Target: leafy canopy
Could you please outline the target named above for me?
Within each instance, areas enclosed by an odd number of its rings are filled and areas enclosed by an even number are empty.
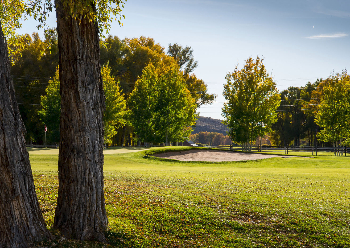
[[[197,62],[194,62],[192,51],[190,47],[183,48],[176,44],[169,46],[178,48],[177,52],[171,53],[169,49],[167,54],[166,54],[163,47],[154,41],[154,39],[141,36],[138,38],[120,40],[117,36],[109,36],[101,42],[101,63],[104,64],[108,62],[111,65],[112,73],[121,83],[121,88],[126,95],[130,94],[134,88],[136,81],[142,74],[144,68],[150,63],[156,64],[162,61],[165,63],[170,64],[176,61],[183,73],[183,77],[186,83],[188,89],[191,93],[192,97],[195,98],[198,107],[204,104],[211,104],[215,98],[215,94],[209,94],[206,85],[203,80],[199,79],[193,74],[188,74],[197,66]],[[187,70],[186,68],[192,68],[191,70]],[[181,53],[181,59],[178,59],[180,55]]]
[[[15,34],[15,29],[21,27],[21,25],[19,21],[24,11],[25,7],[24,1],[22,0],[1,0],[0,7],[0,20],[3,32],[4,32],[5,37],[10,37]]]
[[[85,0],[81,1],[61,0],[66,12],[73,18],[79,19],[86,18],[91,21],[98,23],[99,29],[101,33],[105,32],[108,33],[110,29],[111,22],[114,20],[118,20],[118,24],[122,25],[121,19],[126,17],[120,14],[124,5],[127,0]],[[38,27],[46,26],[46,22],[47,18],[52,11],[55,4],[53,0],[30,0],[26,7],[26,11],[28,15],[32,16],[41,23]]]

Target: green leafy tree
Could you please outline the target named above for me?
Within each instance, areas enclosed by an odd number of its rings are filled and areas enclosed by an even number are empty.
[[[257,137],[265,135],[270,130],[271,126],[277,119],[276,109],[277,109],[280,103],[280,96],[273,80],[267,72],[262,60],[258,56],[256,60],[249,58],[246,62],[244,68],[240,70],[236,67],[234,72],[227,74],[226,78],[227,82],[224,86],[224,90],[223,94],[226,101],[222,110],[222,114],[225,118],[224,123],[230,128],[229,135],[233,141],[239,143],[245,143],[255,141]]]
[[[156,64],[162,61],[164,63],[170,65],[173,61],[173,59],[165,54],[164,49],[161,45],[155,42],[154,39],[141,36],[140,38],[126,39],[124,41],[129,48],[130,52],[125,58],[124,63],[127,69],[123,75],[121,75],[120,79],[121,85],[123,89],[126,94],[130,94],[133,90],[138,79],[142,74],[145,67],[150,63]]]
[[[178,66],[174,61],[170,66],[162,62],[154,65],[150,64],[145,68],[141,77],[136,83],[134,91],[130,94],[129,103],[131,111],[131,122],[140,141],[158,143],[165,142],[166,144],[169,142],[184,141],[189,135],[191,131],[191,126],[195,123],[196,117],[196,106],[195,102],[183,81],[182,74]]]
[[[141,77],[143,69],[150,63],[156,64],[162,61],[163,63],[168,64],[173,63],[173,58],[165,54],[163,47],[154,41],[154,39],[141,36],[138,38],[120,40],[118,37],[111,37],[111,36],[101,41],[101,63],[103,64],[108,62],[111,67],[112,75],[120,82],[120,86],[127,99],[133,90],[138,77]],[[118,142],[122,145],[130,145],[132,141],[133,131],[133,127],[128,124],[118,130]]]
[[[349,128],[350,120],[350,80],[349,76],[345,72],[341,75],[336,75],[331,77],[326,80],[327,82],[323,89],[323,95],[316,116],[316,122],[322,129],[318,135],[321,140],[327,142],[332,142],[336,146],[342,144],[348,145],[350,136]]]

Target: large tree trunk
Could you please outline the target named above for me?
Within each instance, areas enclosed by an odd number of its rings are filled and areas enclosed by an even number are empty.
[[[58,166],[59,174],[59,186],[58,199],[54,223],[54,227],[61,231],[61,234],[68,238],[83,240],[92,240],[105,241],[104,233],[107,227],[107,221],[104,198],[103,181],[103,120],[104,97],[99,58],[99,40],[97,24],[83,17],[72,18],[64,8],[61,0],[56,0],[57,25],[59,52],[59,72],[61,91],[60,145]]]
[[[27,150],[26,149],[24,136],[25,132],[25,128],[22,121],[15,98],[13,83],[10,77],[10,68],[6,43],[0,23],[0,247],[27,247],[34,242],[50,238],[50,234],[47,229],[41,212],[35,191],[34,183]]]

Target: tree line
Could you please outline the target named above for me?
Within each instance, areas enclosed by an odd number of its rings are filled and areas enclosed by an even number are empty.
[[[272,140],[275,144],[283,146],[290,145],[299,146],[301,139],[306,139],[309,146],[315,146],[316,144],[328,146],[349,146],[349,125],[350,121],[348,111],[348,107],[350,102],[349,85],[349,76],[345,69],[343,72],[332,75],[325,79],[319,79],[313,83],[308,82],[304,87],[291,87],[281,92],[281,103],[277,110],[278,114],[277,122],[273,124],[271,136]]]
[[[102,75],[106,101],[106,109],[104,113],[105,143],[109,145],[130,145],[134,141],[162,143],[182,141],[188,137],[191,129],[186,127],[194,125],[196,116],[195,112],[200,105],[212,103],[215,98],[215,94],[209,94],[206,85],[203,80],[197,78],[193,71],[197,66],[198,62],[194,60],[192,47],[183,47],[177,44],[170,44],[167,51],[152,39],[144,37],[120,40],[117,36],[109,36],[105,39],[100,40],[100,56],[102,67]],[[59,142],[59,123],[60,103],[58,71],[58,53],[57,36],[53,30],[47,30],[45,34],[45,39],[41,40],[37,33],[16,36],[11,46],[12,73],[21,114],[28,131],[26,137],[28,143],[42,144],[44,125],[48,127],[47,142],[53,144]],[[147,119],[148,129],[144,124]],[[164,130],[162,134],[157,130]]]
[[[106,99],[106,110],[104,114],[105,143],[109,145],[136,145],[136,141],[162,143],[181,141],[188,137],[190,129],[183,127],[193,125],[195,120],[194,110],[201,105],[213,102],[215,95],[208,93],[206,84],[192,73],[199,63],[194,60],[192,47],[183,47],[177,44],[170,44],[167,51],[151,38],[142,37],[122,40],[115,36],[109,36],[99,41],[103,81]],[[230,135],[236,143],[249,143],[268,133],[272,144],[279,146],[299,146],[302,140],[307,140],[307,144],[311,146],[321,142],[325,145],[346,145],[345,131],[335,131],[334,125],[326,124],[324,120],[329,114],[321,114],[320,109],[325,112],[325,107],[320,105],[325,95],[330,95],[331,91],[323,92],[323,86],[332,83],[331,88],[336,87],[338,81],[345,85],[348,77],[346,71],[332,76],[324,80],[320,79],[313,83],[308,82],[304,87],[291,87],[278,93],[272,78],[267,73],[262,60],[249,58],[243,70],[236,68],[234,72],[226,75],[227,82],[224,92],[228,100],[233,94],[237,103],[232,102],[223,109],[224,122],[230,127]],[[12,72],[20,112],[27,130],[26,139],[28,143],[43,144],[44,125],[48,126],[47,141],[52,144],[59,142],[59,117],[60,109],[58,67],[58,44],[57,33],[53,30],[46,30],[44,40],[41,40],[37,33],[13,36],[9,45]],[[176,99],[169,89],[175,89],[173,84],[170,88],[171,76],[183,82],[195,103],[192,107],[184,93]],[[177,116],[170,109],[181,109],[175,103],[187,104],[187,110]],[[161,87],[161,80],[155,86],[149,84],[161,75],[168,75]],[[154,99],[167,99],[159,92],[168,93],[168,100],[156,103]],[[181,126],[167,129],[171,123]],[[155,74],[159,76],[151,78],[150,69]],[[177,71],[179,75],[171,74],[169,70]],[[143,124],[148,117],[148,125]],[[159,113],[160,105],[164,109]],[[271,115],[266,115],[267,111],[271,111]],[[330,126],[334,130],[328,132]],[[348,92],[345,87],[342,92]],[[161,135],[158,130],[163,130]],[[190,113],[186,119],[186,113]]]
[[[242,69],[235,68],[234,72],[226,74],[227,82],[224,86],[224,96],[226,100],[223,109],[224,122],[229,128],[229,135],[233,141],[250,150],[253,142],[258,138],[268,134],[272,143],[278,146],[300,146],[302,139],[306,139],[309,146],[324,145],[337,147],[342,146],[349,146],[350,140],[349,126],[350,122],[349,114],[350,98],[350,77],[345,69],[342,73],[335,74],[325,79],[319,79],[313,83],[308,82],[304,87],[291,87],[278,93],[276,84],[267,72],[262,60],[258,56],[255,60],[251,58],[247,59]]]

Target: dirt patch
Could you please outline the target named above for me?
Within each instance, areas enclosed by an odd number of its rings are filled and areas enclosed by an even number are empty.
[[[169,152],[152,155],[161,158],[172,159],[182,161],[204,161],[213,162],[236,161],[240,161],[255,160],[271,158],[276,157],[281,157],[277,155],[271,155],[251,153],[235,152],[228,151],[210,150],[187,150],[189,151]]]

